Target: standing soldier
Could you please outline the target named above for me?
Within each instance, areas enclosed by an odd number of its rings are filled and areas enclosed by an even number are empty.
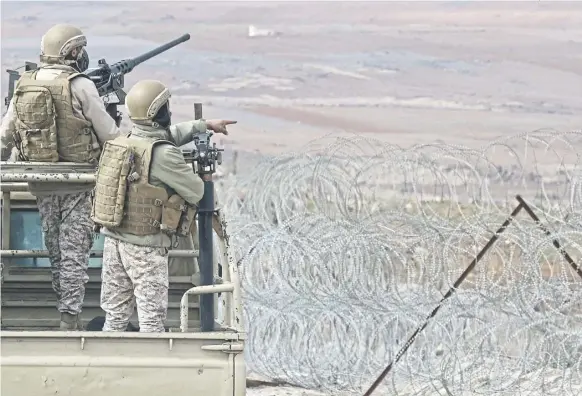
[[[203,196],[204,185],[202,180],[185,161],[181,150],[177,147],[192,141],[194,133],[209,130],[219,133],[227,134],[226,126],[237,121],[213,120],[198,120],[172,125],[169,104],[170,92],[161,82],[153,80],[143,80],[133,86],[126,97],[128,116],[134,125],[130,133],[105,144],[98,168],[92,219],[103,227],[101,232],[105,235],[102,274],[101,305],[107,316],[102,331],[125,331],[136,304],[141,332],[163,332],[168,306],[168,249],[180,218],[188,213],[188,208],[196,205]],[[193,221],[193,212],[187,221]]]
[[[88,65],[88,58],[84,48],[87,44],[87,39],[81,30],[71,25],[60,24],[51,28],[41,39],[40,69],[24,72],[17,83],[14,94],[1,126],[2,156],[4,161],[14,145],[20,160],[35,162],[72,162],[97,164],[103,143],[114,138],[119,134],[117,122],[109,116],[93,82],[78,71],[85,71]],[[90,250],[93,242],[93,224],[90,218],[92,184],[61,183],[38,183],[29,183],[30,192],[36,196],[52,273],[52,284],[57,297],[57,307],[61,314],[60,330],[82,330],[80,315],[84,298]]]

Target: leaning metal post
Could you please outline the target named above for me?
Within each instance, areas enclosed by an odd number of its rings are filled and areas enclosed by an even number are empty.
[[[472,261],[461,275],[428,316],[420,327],[419,326],[404,345],[398,352],[395,357],[384,370],[365,393],[364,396],[370,396],[390,372],[394,366],[406,352],[418,336],[428,324],[430,320],[436,315],[444,303],[458,288],[472,271],[478,263],[499,237],[507,228],[520,211],[524,208],[524,202],[518,198],[519,203],[510,215],[494,234],[483,248]]]
[[[520,195],[517,195],[516,198],[520,204],[524,207],[524,209],[528,214],[534,221],[539,228],[543,231],[545,235],[552,238],[552,244],[564,258],[582,279],[582,269],[572,258],[565,250],[561,245],[557,239],[553,238],[551,233],[547,227],[542,224],[540,219],[526,202]]]
[[[212,179],[212,173],[207,173],[209,180],[204,180],[204,193],[203,197],[199,203],[198,214],[199,244],[199,252],[200,286],[211,286],[214,284],[213,261],[213,235],[212,218],[214,211],[214,185]],[[214,294],[200,294],[200,315],[201,331],[204,332],[214,331],[215,320],[214,315]],[[195,115],[195,119],[202,119],[202,107],[200,103],[194,103]],[[203,167],[199,166],[199,172]]]

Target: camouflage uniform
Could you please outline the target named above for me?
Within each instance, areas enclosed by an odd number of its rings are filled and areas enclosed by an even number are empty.
[[[101,145],[119,135],[116,122],[109,116],[94,84],[81,70],[85,70],[87,40],[82,31],[73,25],[59,24],[48,30],[41,41],[40,68],[24,72],[19,79],[0,127],[1,156],[3,160],[13,151],[21,159],[32,164],[40,162],[69,162],[83,164],[96,164],[100,156]],[[91,213],[91,191],[94,186],[90,183],[74,183],[28,182],[30,194],[36,196],[43,228],[43,233],[51,264],[52,283],[58,299],[57,308],[61,313],[60,330],[81,330],[80,314],[84,298],[89,254],[93,240]]]
[[[188,222],[194,219],[193,207],[197,205],[204,193],[204,184],[201,178],[193,172],[191,165],[186,163],[182,152],[178,147],[192,141],[195,133],[207,131],[207,124],[203,119],[171,125],[169,106],[170,91],[160,82],[153,80],[142,80],[132,87],[125,100],[130,118],[134,124],[130,133],[105,144],[96,176],[96,186],[91,219],[102,227],[101,232],[105,237],[102,273],[101,306],[106,313],[103,331],[124,331],[137,304],[140,332],[163,332],[168,306],[169,271],[168,266],[168,249],[181,224],[188,230]]]
[[[125,331],[136,304],[138,312],[140,332],[165,332],[164,323],[167,315],[169,278],[168,273],[168,249],[164,247],[149,247],[136,245],[105,236],[102,275],[101,306],[106,313],[106,320],[102,331]]]
[[[141,332],[164,331],[164,323],[167,314],[169,277],[167,249],[171,246],[171,238],[160,230],[151,235],[137,235],[104,226],[100,231],[105,237],[102,277],[101,307],[106,313],[106,321],[103,331],[124,331],[133,310],[134,303],[130,293],[135,292],[140,329]],[[148,180],[152,185],[166,188],[176,192],[194,206],[203,196],[204,185],[202,181],[185,162],[182,154],[177,148],[170,145],[162,145],[155,148]],[[172,125],[169,131],[173,141],[179,146],[190,141],[195,130],[207,130],[204,121],[194,121]],[[167,138],[167,131],[160,129],[142,126],[133,126],[132,137],[136,139],[160,139]],[[146,285],[138,286],[145,277]]]
[[[37,197],[37,201],[46,245],[51,265],[53,288],[57,296],[57,307],[60,312],[76,315],[82,311],[82,306],[85,294],[85,285],[88,280],[87,270],[89,261],[89,254],[93,244],[93,223],[90,218],[91,210],[91,192],[82,192],[74,194],[42,196]]]

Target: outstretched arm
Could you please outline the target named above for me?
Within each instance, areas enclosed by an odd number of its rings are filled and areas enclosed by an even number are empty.
[[[170,126],[170,132],[174,141],[177,146],[181,146],[192,141],[194,133],[204,133],[208,129],[213,131],[216,133],[221,133],[228,136],[228,132],[226,128],[227,125],[236,124],[238,121],[224,120],[219,119],[205,120],[200,119],[181,123]]]
[[[174,142],[177,146],[181,146],[190,142],[191,142],[195,133],[204,133],[207,129],[207,123],[203,120],[194,120],[192,121],[188,121],[176,124],[170,126],[170,133]]]

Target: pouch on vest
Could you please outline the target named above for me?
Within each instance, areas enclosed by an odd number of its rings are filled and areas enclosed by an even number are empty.
[[[97,224],[107,227],[118,227],[121,223],[124,216],[125,202],[128,184],[128,177],[133,166],[133,153],[131,149],[125,146],[115,144],[115,141],[109,141],[105,143],[99,166],[96,175],[96,184],[92,210],[91,219]]]
[[[57,136],[56,113],[54,101],[49,89],[39,86],[24,85],[17,88],[14,94],[14,109],[16,114],[14,140],[20,155],[24,160],[38,162],[58,162],[59,158],[57,140]]]
[[[191,235],[192,229],[194,224],[195,224],[194,220],[196,219],[196,208],[190,205],[187,205],[187,211],[183,212],[182,216],[180,220],[180,224],[177,230],[176,234],[183,237]]]
[[[183,213],[187,211],[187,207],[184,199],[177,194],[174,194],[165,202],[162,211],[162,217],[161,221],[160,230],[169,235],[172,235],[176,233],[180,224]]]

